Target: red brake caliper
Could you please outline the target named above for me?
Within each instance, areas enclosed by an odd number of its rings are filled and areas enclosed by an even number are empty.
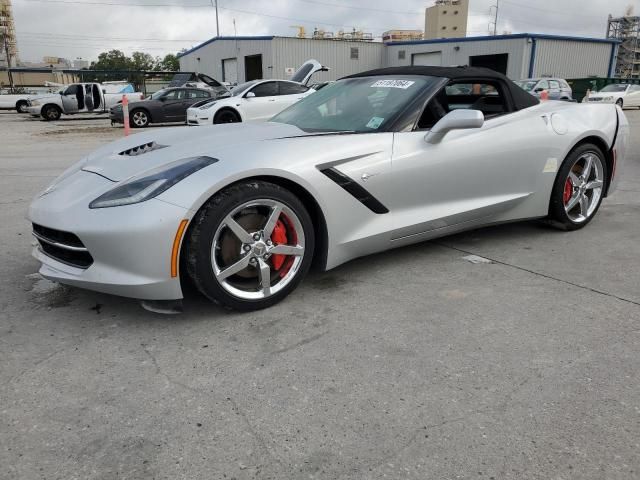
[[[272,233],[271,238],[272,242],[276,245],[283,244],[287,244],[288,241],[286,232],[286,228],[284,224],[281,220],[278,220]],[[275,270],[279,271],[283,264],[287,256],[280,254],[274,254],[272,257],[272,264]]]
[[[570,178],[567,178],[566,182],[565,183],[563,195],[563,201],[565,205],[568,204],[568,203],[571,198],[573,191],[573,185]]]

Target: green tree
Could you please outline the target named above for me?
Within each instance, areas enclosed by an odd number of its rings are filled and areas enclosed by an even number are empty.
[[[179,71],[180,67],[179,60],[175,54],[167,54],[162,60],[159,64],[159,70],[168,71]]]
[[[132,70],[144,70],[146,71],[154,69],[156,62],[150,54],[136,51],[137,52],[133,52],[131,58],[129,62]]]
[[[96,62],[92,62],[91,69],[98,70],[129,70],[131,66],[131,61],[122,51],[114,49],[107,52],[100,53]]]

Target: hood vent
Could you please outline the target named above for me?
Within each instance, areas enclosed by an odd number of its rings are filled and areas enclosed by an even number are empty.
[[[148,153],[160,149],[165,148],[168,146],[159,144],[154,141],[147,143],[131,148],[118,153],[118,155],[125,156],[136,156]]]

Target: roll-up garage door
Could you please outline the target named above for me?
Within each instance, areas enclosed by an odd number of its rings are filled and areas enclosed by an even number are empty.
[[[223,81],[233,84],[237,84],[237,58],[231,58],[222,60],[223,70]]]
[[[441,50],[436,52],[422,53],[417,53],[412,55],[412,65],[419,66],[442,66],[442,54]]]

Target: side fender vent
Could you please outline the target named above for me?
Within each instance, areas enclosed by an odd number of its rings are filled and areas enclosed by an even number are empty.
[[[154,141],[148,143],[128,149],[118,153],[118,155],[125,156],[136,156],[144,154],[167,147],[167,145],[163,145],[159,144]]]

